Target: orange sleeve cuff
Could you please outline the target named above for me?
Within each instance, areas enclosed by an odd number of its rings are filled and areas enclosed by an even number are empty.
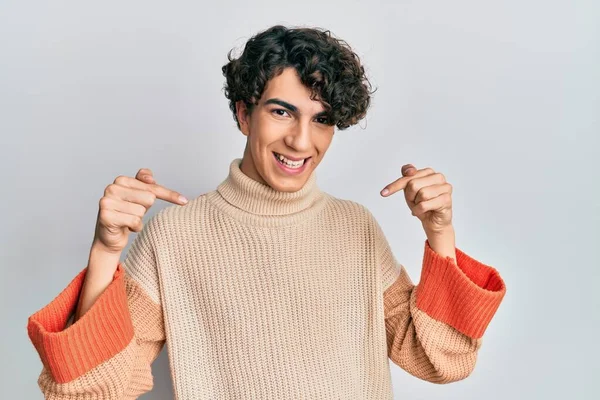
[[[67,322],[76,309],[87,271],[87,267],[80,272],[59,295],[46,306],[29,317],[27,327],[29,337],[39,354],[41,360],[56,382],[65,383],[77,378],[118,353],[128,345],[134,334],[133,326],[128,307],[124,281],[125,272],[120,262],[112,281],[97,299],[89,310],[73,324],[67,327]]]
[[[455,247],[457,260],[456,264],[450,257],[443,257],[431,248],[428,239],[426,242],[420,283],[417,288],[416,306],[433,318],[452,326],[462,333],[473,338],[481,338],[504,297],[506,290],[504,282],[497,270],[474,259]]]

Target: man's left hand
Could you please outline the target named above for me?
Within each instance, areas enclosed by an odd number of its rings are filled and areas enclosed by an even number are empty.
[[[439,234],[449,230],[452,226],[452,185],[446,182],[445,176],[441,173],[437,172],[430,168],[426,168],[418,170],[411,164],[406,164],[401,168],[402,177],[389,184],[382,190],[381,196],[388,197],[400,190],[404,190],[404,193],[407,204],[413,215],[417,217],[421,222],[427,236]],[[389,193],[383,193],[387,189]]]

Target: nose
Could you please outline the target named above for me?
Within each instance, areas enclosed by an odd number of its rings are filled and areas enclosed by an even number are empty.
[[[310,122],[301,121],[292,128],[289,132],[284,139],[285,143],[291,148],[295,149],[299,153],[305,154],[311,150],[312,146],[312,138],[311,133]]]

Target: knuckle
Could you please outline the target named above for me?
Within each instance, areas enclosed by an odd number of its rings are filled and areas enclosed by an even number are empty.
[[[113,182],[113,184],[109,184],[105,189],[105,193],[104,191],[105,196],[112,195],[116,194],[115,193],[116,186]]]
[[[156,199],[156,195],[150,192],[147,192],[142,195],[136,202],[139,206],[144,207],[145,210],[149,209],[154,203]]]
[[[143,205],[136,205],[136,213],[141,217],[143,217],[144,216],[147,210]]]
[[[156,201],[157,197],[157,196],[154,192],[148,191],[148,200],[150,204],[152,204]]]
[[[101,197],[99,201],[99,207],[102,209],[107,209],[109,205],[110,201],[108,197]]]
[[[109,211],[105,209],[101,209],[99,213],[99,220],[103,222],[107,221],[108,217],[109,217],[110,213]]]
[[[128,179],[127,177],[123,175],[120,175],[115,179],[114,183],[119,185],[123,185]]]

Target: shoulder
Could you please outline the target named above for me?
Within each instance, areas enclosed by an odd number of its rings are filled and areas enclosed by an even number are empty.
[[[327,193],[329,199],[328,206],[331,212],[333,212],[338,216],[354,220],[364,225],[371,226],[375,220],[373,213],[363,204],[353,200],[339,198]]]
[[[208,192],[191,199],[186,205],[173,204],[169,203],[168,205],[151,215],[145,223],[143,231],[155,245],[159,247],[167,240],[177,237],[180,233],[185,232],[198,227],[199,223],[205,213],[207,203],[206,198]]]
[[[188,204],[182,205],[169,203],[166,207],[162,208],[151,217],[155,224],[168,224],[176,221],[181,223],[186,221],[199,211],[206,207],[207,202],[206,198],[210,193],[209,191],[189,200]]]
[[[346,212],[368,216],[372,216],[372,214],[368,208],[363,204],[353,200],[345,199],[334,196],[328,193],[325,194],[329,197],[329,206],[332,207],[337,208]]]

